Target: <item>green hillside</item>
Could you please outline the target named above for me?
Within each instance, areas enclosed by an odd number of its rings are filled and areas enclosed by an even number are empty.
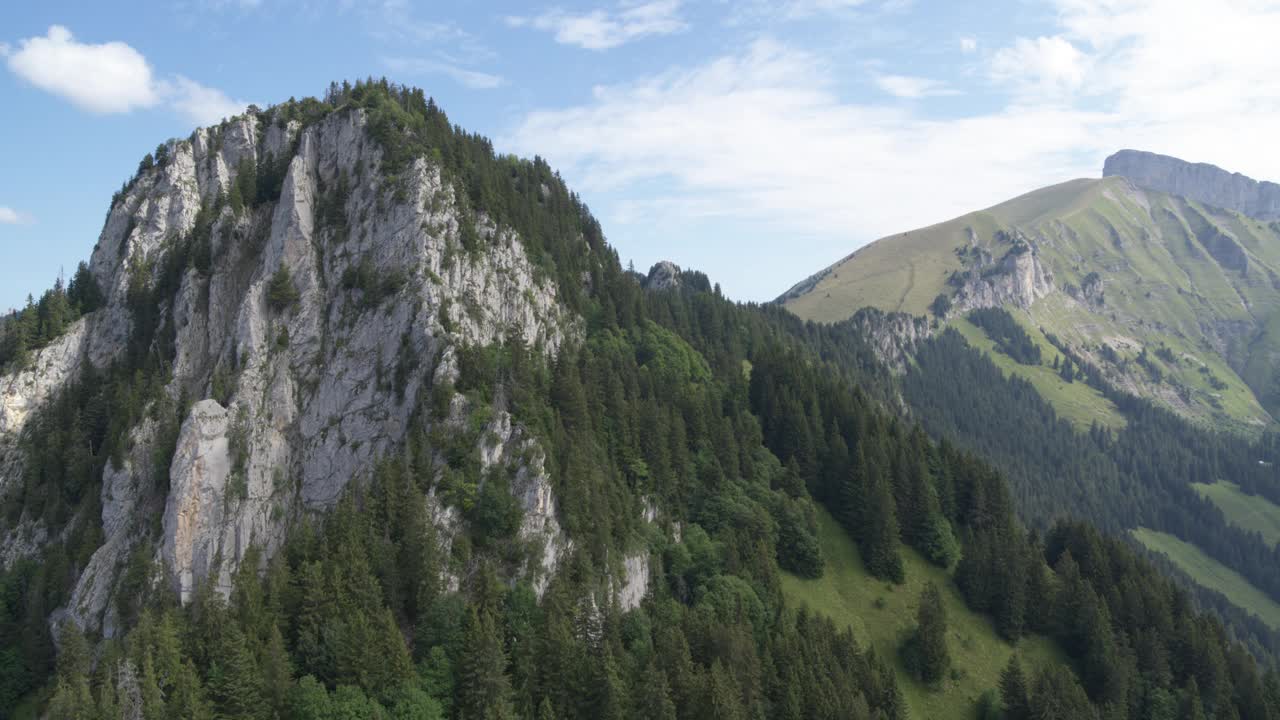
[[[1280,508],[1263,497],[1247,495],[1234,483],[1224,481],[1212,484],[1193,483],[1192,487],[1200,494],[1214,503],[1226,516],[1228,521],[1246,530],[1258,532],[1268,544],[1273,545],[1280,541]]]
[[[823,577],[812,581],[789,574],[783,574],[783,590],[789,602],[820,612],[851,628],[860,643],[872,645],[881,656],[894,659],[900,685],[915,718],[969,720],[980,693],[997,686],[1000,672],[1016,648],[998,637],[989,619],[969,611],[946,571],[928,563],[918,552],[904,546],[902,554],[906,569],[906,582],[898,587],[868,575],[857,547],[826,510],[819,510],[820,540],[826,564]],[[941,689],[929,689],[907,673],[897,653],[904,636],[912,629],[919,595],[924,584],[931,579],[942,589],[948,620],[948,646],[955,668],[964,668],[945,680]],[[1016,649],[1029,673],[1043,666],[1065,661],[1053,642],[1043,637],[1029,637],[1020,641]]]
[[[1132,530],[1133,536],[1148,549],[1165,555],[1180,569],[1185,572],[1198,584],[1222,593],[1233,603],[1253,614],[1273,628],[1280,629],[1280,605],[1255,587],[1238,573],[1222,565],[1194,545],[1183,541],[1172,535],[1143,528]]]
[[[1053,367],[1054,360],[1061,362],[1062,356],[1045,338],[1039,330],[1025,322],[1021,323],[1042,350],[1043,358],[1039,365],[1027,365],[1017,362],[996,350],[996,344],[980,329],[962,317],[956,317],[949,324],[963,335],[969,344],[988,353],[992,360],[1007,375],[1015,375],[1029,381],[1040,395],[1052,404],[1060,416],[1072,422],[1077,429],[1086,430],[1095,422],[1117,429],[1125,426],[1126,422],[1119,409],[1097,390],[1082,382],[1066,382]],[[1015,313],[1014,317],[1021,320],[1024,313]]]
[[[1280,380],[1276,377],[1280,350],[1280,226],[1132,186],[1122,177],[1064,182],[949,221],[876,241],[787,292],[782,302],[800,317],[823,322],[841,321],[865,305],[924,316],[939,294],[960,300],[973,284],[1019,286],[1008,264],[1019,251],[1028,250],[1050,287],[1006,303],[1008,310],[1022,310],[1025,324],[1057,336],[1081,356],[1102,368],[1115,385],[1153,399],[1197,422],[1254,434],[1275,422],[1264,406],[1280,411]],[[1081,412],[1097,405],[1083,386],[1056,391],[1028,375],[1064,415],[1078,421]]]

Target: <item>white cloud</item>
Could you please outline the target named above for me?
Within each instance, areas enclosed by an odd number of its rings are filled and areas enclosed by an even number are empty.
[[[689,27],[680,14],[681,0],[652,0],[641,3],[623,3],[617,11],[611,12],[599,9],[587,13],[577,14],[555,10],[533,17],[508,17],[505,22],[512,27],[529,27],[553,33],[557,42],[592,50],[604,50],[614,48],[645,36],[674,34],[685,30]]]
[[[1069,89],[1072,96],[1058,98],[1076,107],[1101,107],[1116,116],[1116,143],[1212,163],[1261,178],[1280,178],[1280,146],[1268,141],[1280,120],[1280,53],[1275,53],[1275,38],[1280,36],[1280,4],[1250,0],[1224,0],[1212,3],[1154,0],[1056,0],[1059,28],[1053,38],[1034,41],[1038,48],[1048,39],[1058,46],[1043,53],[1032,74],[1056,79],[1058,90]],[[1034,94],[1014,98],[1020,103],[1045,89],[1044,82],[1020,86]],[[1015,55],[1031,41],[1019,39],[1012,47]],[[993,56],[993,65],[1003,62],[999,52]],[[1011,75],[1013,68],[1006,66],[999,69]],[[1064,50],[1068,43],[1076,52]]]
[[[1074,91],[1081,86],[1088,71],[1089,58],[1067,39],[1061,36],[1035,38],[1034,40],[1019,37],[1012,46],[1002,48],[995,53],[991,61],[991,76],[998,81],[1014,84],[1024,91],[1032,91],[1049,96],[1055,96]]]
[[[144,57],[130,46],[120,42],[89,44],[78,42],[66,27],[55,25],[50,27],[46,36],[21,40],[17,50],[6,53],[8,69],[34,86],[65,98],[83,109],[97,113],[120,113],[156,105],[159,101],[151,68]]]
[[[181,75],[175,75],[168,79],[157,78],[145,57],[131,46],[121,42],[109,42],[101,44],[80,43],[64,26],[53,25],[46,35],[21,40],[16,51],[6,44],[0,44],[0,56],[6,57],[11,71],[36,87],[66,99],[82,109],[99,114],[127,113],[135,110],[165,105],[197,124],[211,124],[243,111],[249,102],[233,100],[220,90],[207,87]]]
[[[19,212],[8,206],[0,206],[0,225],[8,225],[27,224],[31,222],[31,217]]]
[[[580,107],[531,113],[504,141],[521,152],[542,154],[564,170],[584,192],[629,191],[635,197],[624,210],[635,218],[656,211],[759,221],[786,233],[811,233],[855,243],[968,212],[1046,183],[1097,171],[1090,158],[1085,162],[1062,149],[1100,150],[1099,130],[1108,118],[1094,113],[1025,107],[947,122],[923,119],[897,106],[845,102],[834,92],[838,76],[812,55],[764,40],[743,54],[723,57],[696,68],[672,70],[631,84],[596,88],[593,101]],[[646,198],[642,188],[667,188]]]
[[[474,89],[492,89],[505,85],[505,80],[501,76],[465,68],[446,60],[439,60],[415,58],[384,58],[383,63],[394,72],[419,75],[442,74],[467,87]]]
[[[220,90],[204,86],[179,74],[169,86],[169,98],[173,108],[197,125],[213,125],[228,117],[241,114],[250,103],[243,100],[234,100]]]
[[[889,74],[885,75],[877,75],[874,79],[877,85],[886,92],[897,97],[905,99],[919,99],[929,97],[958,94],[958,91],[938,81],[932,79],[920,77]]]
[[[805,18],[824,13],[838,12],[852,9],[864,5],[867,0],[792,0],[781,4],[784,14],[793,18]]]
[[[977,51],[978,47],[978,42],[976,38],[972,36],[961,36],[959,39],[959,45],[962,52],[966,54],[971,54]]]
[[[1280,54],[1273,51],[1280,32],[1280,5],[1241,0],[1206,3],[1172,3],[1161,0],[1054,0],[1057,24],[1039,38],[1016,38],[979,56],[994,84],[966,91],[988,91],[981,109],[959,117],[940,118],[887,98],[856,100],[842,94],[846,72],[811,53],[766,40],[695,66],[674,68],[627,83],[596,87],[589,102],[529,113],[501,141],[518,152],[539,153],[561,168],[579,190],[601,199],[594,204],[618,236],[646,237],[644,229],[660,218],[676,224],[706,218],[745,223],[786,238],[822,238],[807,248],[792,243],[791,251],[810,255],[838,245],[846,252],[874,238],[958,216],[1042,186],[1077,177],[1099,175],[1103,158],[1121,147],[1135,147],[1213,163],[1260,178],[1280,179],[1280,144],[1269,142],[1280,122]],[[742,273],[752,297],[764,298],[795,278],[776,278],[777,258],[739,256],[734,264],[754,268]],[[920,96],[944,88],[925,79],[878,77],[879,86],[899,96]]]

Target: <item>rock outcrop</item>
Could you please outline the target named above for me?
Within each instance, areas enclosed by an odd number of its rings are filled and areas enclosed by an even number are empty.
[[[164,517],[155,556],[183,600],[207,577],[224,593],[245,551],[256,545],[268,556],[279,547],[293,518],[334,505],[348,484],[368,475],[376,461],[402,448],[419,391],[457,380],[454,347],[491,344],[513,336],[547,356],[581,336],[582,322],[562,305],[554,281],[536,269],[517,233],[468,208],[438,164],[420,157],[392,175],[383,172],[382,147],[371,137],[363,110],[337,111],[307,126],[252,109],[250,113],[167,144],[155,167],[144,170],[115,198],[89,268],[107,297],[106,304],[35,355],[26,370],[0,377],[0,490],[21,476],[19,440],[31,414],[81,373],[87,363],[104,368],[126,348],[135,318],[130,292],[153,286],[169,252],[198,231],[208,233],[208,266],[181,268],[176,291],[153,311],[172,342],[172,373],[164,392],[175,404],[193,400],[177,438],[168,483],[152,482],[149,474],[160,437],[146,424],[132,430],[129,455],[119,467],[109,465],[101,486],[104,542],[81,574],[67,612],[88,629],[113,634],[111,593],[142,529],[135,520],[145,507]],[[476,451],[512,470],[512,491],[524,510],[521,538],[542,544],[538,567],[527,568],[540,593],[569,544],[556,521],[556,504],[540,447],[501,412]],[[283,172],[278,199],[216,203],[236,190],[240,173],[276,166]],[[45,536],[38,523],[25,522],[0,539],[0,558],[7,560],[35,551]],[[296,297],[281,305],[268,289],[284,268]],[[464,249],[464,234],[480,242],[480,252]],[[436,514],[448,526],[449,512]]]
[[[1040,260],[1033,243],[1018,234],[1017,245],[1002,258],[991,265],[975,265],[964,280],[963,285],[952,300],[952,312],[964,313],[974,309],[1012,305],[1022,309],[1029,309],[1037,300],[1051,294],[1055,289],[1053,275]]]
[[[661,261],[653,265],[643,283],[644,289],[655,290],[666,290],[679,288],[681,283],[681,267],[669,261]]]
[[[897,373],[905,372],[919,344],[933,335],[930,323],[926,318],[902,313],[887,313],[876,308],[868,307],[858,311],[850,320],[859,330],[869,343],[878,360]]]
[[[1103,177],[1124,176],[1140,187],[1188,198],[1209,205],[1232,210],[1267,221],[1280,219],[1280,185],[1270,182],[1260,182],[1238,173],[1232,173],[1210,164],[1187,162],[1173,157],[1135,150],[1122,150],[1105,159]]]

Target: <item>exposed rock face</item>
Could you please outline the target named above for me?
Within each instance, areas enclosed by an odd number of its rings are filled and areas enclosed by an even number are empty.
[[[639,607],[648,591],[648,587],[650,579],[650,559],[648,553],[639,553],[625,557],[624,562],[624,572],[620,589],[617,594],[618,605],[624,612]]]
[[[644,288],[652,290],[661,290],[674,289],[680,286],[680,280],[681,268],[670,261],[660,261],[651,268],[644,282]]]
[[[871,345],[878,359],[896,373],[904,372],[919,343],[930,337],[932,333],[929,321],[925,318],[904,313],[886,313],[878,309],[868,307],[858,311],[851,319]]]
[[[556,500],[551,485],[551,479],[545,468],[545,453],[535,439],[513,424],[510,414],[505,411],[499,411],[486,429],[481,442],[481,466],[485,470],[501,466],[511,474],[511,491],[520,503],[523,515],[518,534],[519,538],[540,548],[539,565],[526,568],[536,595],[541,598],[561,560],[572,547],[556,518]]]
[[[166,496],[154,496],[151,459],[158,439],[149,427],[135,428],[128,460],[104,473],[102,513],[106,540],[79,579],[69,611],[83,626],[113,634],[109,596],[140,531],[135,522],[144,507],[164,514],[157,556],[183,598],[206,576],[223,592],[247,548],[258,545],[268,556],[278,548],[293,517],[334,504],[349,483],[367,475],[376,461],[402,447],[419,389],[455,379],[454,346],[494,343],[513,333],[539,352],[552,354],[581,335],[581,323],[559,300],[554,284],[535,271],[518,234],[462,207],[438,165],[419,158],[391,181],[381,173],[382,152],[366,131],[365,115],[355,110],[336,112],[308,127],[247,115],[168,144],[168,160],[141,174],[115,201],[90,263],[108,303],[39,353],[27,371],[0,377],[0,488],[21,476],[16,442],[32,412],[79,374],[88,361],[101,368],[121,353],[128,341],[132,316],[126,301],[131,285],[155,283],[150,271],[195,225],[202,206],[229,192],[243,168],[283,161],[287,163],[279,198],[236,211],[225,205],[212,223],[209,269],[186,268],[172,301],[157,309],[162,322],[172,326],[174,360],[167,395],[197,399],[181,426]],[[540,593],[568,545],[555,516],[556,503],[538,444],[500,412],[488,435],[496,442],[477,448],[488,462],[511,467],[513,492],[525,508],[521,536],[542,542],[541,566],[528,568]],[[27,524],[0,540],[0,559],[28,553],[42,541],[41,528]],[[279,269],[288,268],[298,297],[290,306],[272,307],[267,288]],[[483,247],[471,254],[460,246],[464,225],[474,228]],[[441,509],[439,523],[457,528],[457,515]]]
[[[1028,310],[1035,301],[1052,293],[1055,289],[1053,276],[1040,261],[1033,245],[1024,244],[1021,251],[1017,250],[1009,252],[993,267],[975,266],[953,300],[953,312],[964,313],[974,309],[1011,305]]]
[[[1259,182],[1238,173],[1231,173],[1213,165],[1202,163],[1190,163],[1173,157],[1134,150],[1122,150],[1105,159],[1103,176],[1123,176],[1142,187],[1184,197],[1213,206],[1230,209],[1264,220],[1280,220],[1280,185],[1270,182]]]

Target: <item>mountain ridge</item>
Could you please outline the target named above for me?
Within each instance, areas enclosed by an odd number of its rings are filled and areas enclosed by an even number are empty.
[[[1143,187],[1128,177],[1113,175],[1099,179],[1079,179],[1035,190],[1005,202],[942,223],[876,240],[796,286],[779,298],[787,308],[807,319],[837,323],[868,304],[886,311],[953,318],[980,307],[1006,307],[1019,313],[1032,332],[1052,335],[1105,372],[1113,384],[1155,400],[1200,423],[1224,422],[1251,434],[1275,423],[1272,414],[1280,409],[1280,375],[1273,370],[1280,353],[1272,318],[1280,316],[1280,231],[1276,226],[1241,214]],[[1148,348],[1142,362],[1162,348],[1169,362],[1140,367],[1136,360]]]
[[[1234,173],[1208,163],[1191,163],[1175,157],[1143,151],[1124,149],[1110,156],[1104,162],[1103,177],[1122,176],[1145,188],[1188,198],[1213,206],[1236,211],[1249,216],[1268,221],[1280,220],[1280,185],[1273,182],[1255,180],[1238,172]]]

